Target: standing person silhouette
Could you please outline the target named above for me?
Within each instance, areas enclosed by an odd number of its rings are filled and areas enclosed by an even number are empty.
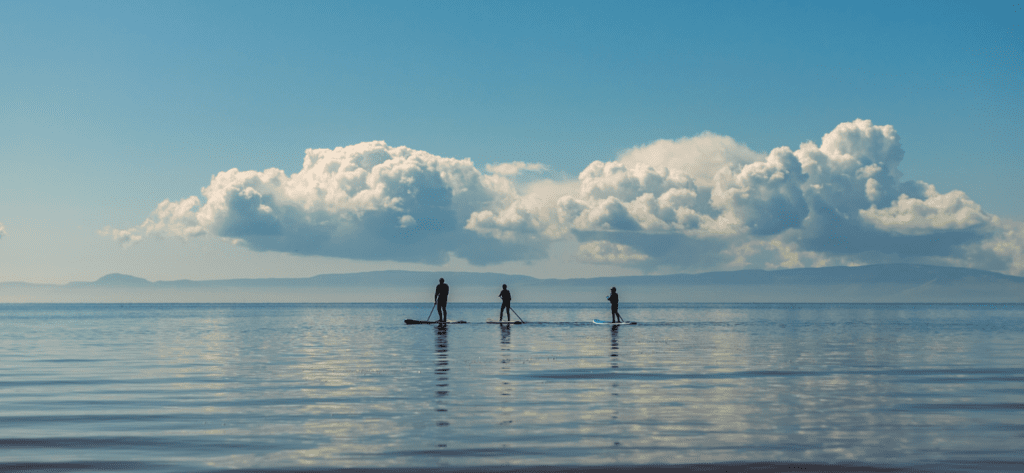
[[[447,323],[447,309],[446,311],[447,300],[449,293],[449,286],[444,282],[444,278],[440,278],[439,283],[436,287],[434,297],[438,312],[440,323]]]
[[[502,302],[501,308],[499,310],[499,322],[501,322],[503,313],[508,316],[508,321],[511,322],[510,304],[512,297],[510,293],[507,289],[507,285],[503,283],[502,287],[502,291],[500,291],[499,296],[501,298]]]
[[[622,319],[618,312],[618,306],[619,300],[617,292],[615,287],[611,287],[611,294],[607,298],[611,304],[612,320],[613,323],[618,322],[622,322]]]

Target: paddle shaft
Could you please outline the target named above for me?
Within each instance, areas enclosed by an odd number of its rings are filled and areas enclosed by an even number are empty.
[[[526,323],[511,307],[508,308],[519,318],[522,323]]]
[[[435,306],[436,308],[436,299],[431,309],[427,319],[426,319],[428,322],[433,313],[434,309]],[[440,317],[440,314],[439,315]]]

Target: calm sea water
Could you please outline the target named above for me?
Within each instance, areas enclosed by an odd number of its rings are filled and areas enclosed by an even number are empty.
[[[593,325],[592,318],[607,318],[607,304],[520,304],[513,307],[528,324],[506,327],[482,323],[497,316],[498,304],[452,304],[449,317],[471,322],[447,327],[403,324],[404,318],[426,319],[429,304],[185,304],[91,305],[0,305],[0,470],[134,470],[138,471],[315,470],[338,468],[410,468],[521,471],[526,467],[557,466],[547,471],[671,465],[701,471],[782,471],[799,470],[1014,471],[1024,466],[1024,305],[713,305],[622,305],[621,314],[640,325],[616,327]]]

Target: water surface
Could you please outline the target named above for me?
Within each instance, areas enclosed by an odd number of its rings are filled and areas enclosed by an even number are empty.
[[[445,327],[403,324],[404,318],[426,319],[429,304],[208,304],[56,305],[0,305],[0,469],[216,471],[234,469],[321,470],[327,468],[435,468],[506,471],[543,466],[599,469],[672,465],[700,470],[881,469],[942,471],[1016,471],[1024,464],[1024,305],[700,304],[621,305],[622,316],[640,325],[615,327],[593,325],[592,318],[607,318],[607,304],[520,304],[513,307],[529,323],[510,327],[482,323],[497,316],[498,304],[451,304],[449,318],[471,322]]]

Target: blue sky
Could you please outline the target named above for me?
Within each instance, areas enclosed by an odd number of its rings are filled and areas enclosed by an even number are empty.
[[[969,266],[1021,275],[1023,198],[1021,2],[333,2],[2,2],[0,6],[0,160],[0,280],[59,283],[121,272],[153,280],[299,276],[378,269],[488,270],[551,277],[682,272],[904,261]],[[202,190],[221,172],[279,169],[286,178],[302,172],[306,150],[346,147],[383,140],[387,147],[349,148],[324,158],[342,167],[377,152],[416,168],[402,188],[382,184],[374,200],[323,200],[297,183],[223,181],[222,199],[253,191],[218,208]],[[807,141],[822,149],[829,133],[839,150],[855,135],[871,141],[856,167],[841,167],[842,155],[799,150]],[[173,218],[154,214],[161,202],[180,203],[194,195],[198,204]],[[451,172],[483,181],[457,196]],[[486,167],[514,162],[540,164],[511,174]],[[718,158],[699,154],[710,142],[725,149]],[[785,184],[757,180],[773,168]],[[704,175],[694,171],[704,159],[718,164]],[[644,203],[644,193],[661,200],[657,210]],[[874,153],[895,143],[900,156]],[[811,169],[825,160],[832,166],[825,175]],[[335,167],[301,174],[314,180]],[[771,152],[787,146],[794,156]]]

